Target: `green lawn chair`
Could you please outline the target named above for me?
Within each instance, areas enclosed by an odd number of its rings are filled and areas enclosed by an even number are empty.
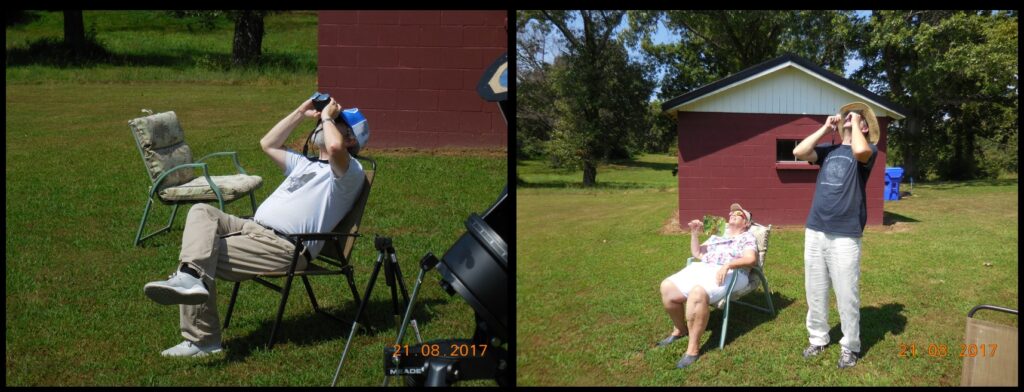
[[[753,222],[749,230],[755,236],[757,248],[757,265],[749,269],[749,275],[748,284],[744,287],[733,290],[737,280],[737,274],[733,274],[728,283],[727,297],[712,305],[724,311],[719,349],[724,348],[724,343],[726,339],[728,322],[730,311],[730,303],[735,303],[747,306],[774,316],[775,312],[767,279],[764,273],[764,265],[765,257],[768,247],[768,241],[772,225],[766,227]],[[737,300],[757,289],[763,283],[767,308]],[[687,261],[687,267],[692,263],[700,261],[690,256]]]
[[[220,209],[224,210],[224,205],[248,195],[252,204],[253,214],[257,208],[253,192],[262,185],[262,177],[248,175],[238,162],[237,152],[218,152],[207,155],[193,162],[191,150],[184,140],[184,133],[174,112],[170,111],[133,119],[128,122],[147,171],[151,184],[148,193],[148,198],[142,219],[133,244],[137,246],[144,240],[171,228],[179,205],[217,201]],[[154,197],[166,205],[173,205],[174,209],[166,227],[143,237],[142,235]],[[210,176],[205,160],[210,157],[230,155],[239,174],[220,176]],[[202,169],[203,176],[197,178],[193,170]]]

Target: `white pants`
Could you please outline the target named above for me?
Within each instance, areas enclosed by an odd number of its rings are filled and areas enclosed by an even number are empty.
[[[835,292],[843,336],[839,345],[852,352],[860,352],[859,322],[860,312],[859,289],[859,281],[860,238],[831,235],[810,229],[805,229],[805,285],[808,310],[806,321],[810,344],[821,346],[827,345],[830,341],[828,315],[830,284]]]
[[[721,265],[700,262],[694,263],[674,274],[668,278],[684,296],[688,298],[692,289],[696,286],[701,286],[709,296],[709,303],[712,307],[727,296],[728,285],[732,278],[733,274],[738,273],[737,281],[732,291],[736,291],[747,286],[748,278],[745,271],[729,270],[721,286],[717,282],[717,273],[722,267]]]

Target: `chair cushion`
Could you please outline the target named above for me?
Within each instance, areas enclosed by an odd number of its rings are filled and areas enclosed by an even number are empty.
[[[208,183],[205,176],[199,176],[189,182],[184,184],[163,189],[158,193],[161,199],[167,201],[217,201],[216,195]],[[210,176],[211,180],[219,187],[225,201],[235,200],[248,194],[262,185],[262,178],[258,176],[238,174],[225,176]]]
[[[176,114],[172,111],[132,119],[129,123],[142,148],[154,150],[169,147],[184,142],[184,133],[177,119]]]
[[[151,181],[155,181],[164,172],[178,165],[192,162],[191,150],[184,141],[184,133],[173,111],[137,118],[128,122],[140,149],[141,154],[150,176]],[[195,178],[194,170],[181,170],[173,173],[163,180],[161,188],[174,186],[186,183]]]
[[[192,159],[190,147],[186,143],[181,143],[177,145],[157,150],[143,150],[143,154],[144,160],[151,176],[151,181],[155,181],[164,172],[182,164],[191,163]],[[186,183],[196,178],[195,169],[189,168],[176,171],[167,176],[160,185],[162,189],[179,185]]]
[[[752,224],[749,230],[754,236],[757,249],[757,256],[758,266],[763,268],[764,259],[767,245],[767,239],[770,229],[759,224]]]

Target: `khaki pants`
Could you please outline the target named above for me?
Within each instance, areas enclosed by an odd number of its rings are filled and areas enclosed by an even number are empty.
[[[217,307],[215,277],[235,282],[250,279],[262,273],[287,271],[295,249],[292,243],[274,233],[272,229],[264,227],[255,222],[230,215],[208,204],[196,204],[189,211],[184,230],[180,260],[198,271],[209,292],[208,300],[204,304],[194,305],[180,305],[180,326],[182,337],[199,345],[219,344],[221,340],[221,331]],[[305,256],[300,256],[297,270],[305,269],[307,262]]]

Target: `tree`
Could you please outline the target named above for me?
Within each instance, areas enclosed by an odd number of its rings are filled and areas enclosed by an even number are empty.
[[[516,148],[517,158],[532,158],[542,153],[544,144],[549,140],[556,116],[555,107],[556,95],[551,75],[556,72],[555,69],[565,67],[564,57],[556,57],[551,65],[544,60],[548,52],[547,36],[550,32],[550,26],[543,24],[533,23],[519,28],[516,49],[517,55],[516,86],[517,102],[516,119]]]
[[[83,10],[63,10],[64,22],[64,42],[71,50],[76,57],[83,55],[86,51],[86,41],[83,17]]]
[[[908,109],[907,120],[890,128],[891,154],[901,160],[907,176],[922,178],[927,175],[956,180],[998,175],[1000,171],[1016,171],[1017,97],[1017,20],[1014,12],[968,11],[874,11],[866,30],[865,42],[859,51],[865,66],[853,76],[884,89],[888,96]],[[984,154],[985,167],[979,165],[978,156]],[[1012,154],[1013,160],[1004,159]]]
[[[267,11],[257,10],[243,10],[229,12],[229,16],[234,20],[235,24],[232,55],[234,65],[249,65],[258,62],[261,56],[261,49],[264,32],[264,17]]]
[[[794,53],[842,76],[846,58],[853,50],[850,43],[857,41],[857,33],[860,22],[852,11],[630,11],[630,29],[625,35],[630,44],[638,43],[652,62],[667,70],[661,82],[660,98],[669,99],[785,53]],[[663,21],[667,29],[681,37],[679,42],[665,44],[653,44],[651,36],[659,20]]]
[[[201,28],[211,29],[215,26],[214,20],[225,15],[234,22],[234,31],[232,49],[232,64],[238,66],[245,66],[258,63],[262,53],[262,42],[265,32],[264,17],[272,11],[256,10],[221,11],[196,10],[179,10],[170,11],[171,15],[180,18],[193,18],[197,20]],[[193,29],[190,23],[189,30]]]
[[[520,27],[532,21],[550,25],[564,42],[565,67],[552,75],[557,98],[554,106],[557,114],[548,147],[549,153],[566,161],[581,165],[583,170],[583,186],[590,187],[596,185],[597,163],[607,159],[615,150],[630,149],[631,135],[646,128],[647,101],[654,84],[649,79],[650,70],[642,64],[630,61],[622,41],[614,38],[614,33],[625,15],[625,11],[519,11]],[[572,21],[578,18],[581,28],[574,28]]]

